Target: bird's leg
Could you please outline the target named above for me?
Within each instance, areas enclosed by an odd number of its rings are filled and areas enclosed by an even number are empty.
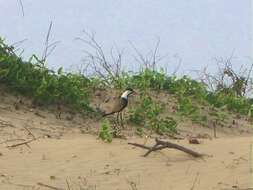
[[[119,126],[120,125],[119,120],[119,115],[120,113],[118,111],[117,116],[117,125]]]
[[[121,123],[121,127],[124,128],[123,113],[121,111],[120,113],[120,117]]]
[[[117,113],[116,120],[115,124],[116,123],[114,130],[114,135],[117,136],[118,136],[120,132],[120,128],[119,117],[119,113]]]

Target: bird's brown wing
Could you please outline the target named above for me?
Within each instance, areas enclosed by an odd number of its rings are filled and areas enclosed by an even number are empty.
[[[120,98],[115,100],[111,110],[110,112],[105,114],[104,116],[109,115],[122,111],[127,105],[127,100],[123,99],[124,98]]]
[[[113,112],[119,112],[123,110],[127,105],[127,100],[123,99],[124,98],[120,98],[116,100],[112,109]]]

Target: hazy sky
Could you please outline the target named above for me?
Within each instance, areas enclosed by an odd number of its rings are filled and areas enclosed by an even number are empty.
[[[22,0],[25,13],[24,18],[18,0],[0,0],[0,16],[1,20],[0,31],[0,36],[5,38],[7,42],[12,43],[26,38],[28,39],[22,46],[25,50],[25,55],[31,55],[33,52],[41,55],[45,36],[51,20],[53,22],[52,35],[52,40],[60,40],[61,42],[53,54],[49,57],[48,62],[50,67],[64,66],[64,68],[68,68],[72,65],[76,65],[80,64],[83,55],[82,50],[86,48],[83,44],[73,39],[82,36],[82,29],[95,32],[97,40],[107,51],[112,46],[116,44],[120,48],[125,48],[126,55],[123,61],[126,65],[133,67],[134,63],[130,57],[134,53],[128,41],[132,41],[145,55],[154,46],[158,37],[160,38],[160,54],[168,54],[168,63],[167,67],[172,71],[176,66],[178,57],[182,58],[181,70],[198,69],[208,64],[214,64],[213,58],[223,56],[228,57],[234,50],[235,60],[235,64],[248,62],[248,57],[252,54],[251,46],[252,42],[251,31],[252,20],[251,11],[251,0],[141,0],[38,0]]]

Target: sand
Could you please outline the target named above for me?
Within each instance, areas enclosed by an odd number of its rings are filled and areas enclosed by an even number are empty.
[[[8,149],[2,145],[0,150],[2,154],[0,157],[0,189],[21,189],[25,187],[29,189],[40,187],[39,189],[49,189],[36,184],[41,183],[56,187],[67,188],[67,180],[72,189],[78,189],[79,184],[85,189],[101,189],[105,190],[120,189],[128,190],[135,189],[152,190],[156,189],[163,190],[169,189],[174,190],[207,189],[233,189],[232,187],[248,188],[252,186],[251,181],[252,169],[251,169],[250,146],[252,141],[251,137],[224,138],[211,140],[204,139],[200,145],[190,145],[186,140],[173,142],[181,144],[200,152],[211,155],[202,159],[194,158],[180,151],[171,149],[165,149],[161,151],[152,153],[147,157],[142,157],[146,150],[139,148],[130,146],[126,142],[142,142],[144,139],[119,140],[115,140],[110,144],[102,142],[93,136],[87,135],[73,135],[58,139],[41,139],[30,143],[30,148],[24,146]],[[149,140],[148,143],[152,144],[154,140]]]
[[[233,133],[228,134],[228,130],[218,131],[218,138],[210,138],[199,139],[201,144],[189,144],[188,139],[176,140],[166,139],[207,155],[202,159],[192,157],[183,152],[172,149],[166,149],[152,153],[147,157],[142,157],[146,150],[128,145],[128,142],[134,142],[143,143],[146,139],[134,136],[130,137],[126,140],[122,139],[113,139],[113,143],[105,143],[98,139],[96,135],[85,134],[92,129],[96,132],[100,123],[76,117],[72,120],[55,118],[55,112],[40,108],[33,108],[19,103],[18,109],[15,103],[17,99],[1,95],[0,100],[0,190],[48,190],[52,189],[81,190],[201,190],[244,189],[253,187],[252,168],[252,138],[249,132],[242,133],[240,129],[233,129]],[[197,126],[183,126],[182,129],[198,133],[202,131],[212,136],[212,130],[201,128]],[[7,148],[11,145],[33,139],[35,136],[36,140],[30,142],[28,146],[22,145],[12,148]],[[150,145],[154,144],[154,139],[150,139],[146,142]]]

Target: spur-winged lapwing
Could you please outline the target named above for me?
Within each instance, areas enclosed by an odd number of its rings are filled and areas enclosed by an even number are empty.
[[[121,126],[123,127],[123,120],[122,111],[127,107],[128,103],[128,96],[134,93],[134,90],[130,88],[127,88],[122,94],[122,95],[115,100],[113,104],[114,104],[110,112],[104,114],[103,117],[111,115],[117,113],[117,123],[122,125]],[[119,118],[120,116],[121,123],[119,123]]]

